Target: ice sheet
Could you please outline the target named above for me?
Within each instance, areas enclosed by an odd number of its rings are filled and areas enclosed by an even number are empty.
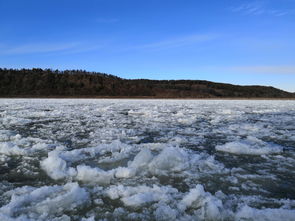
[[[295,172],[295,101],[166,100],[33,99],[0,99],[0,220],[176,220],[295,220],[295,190],[294,186]]]

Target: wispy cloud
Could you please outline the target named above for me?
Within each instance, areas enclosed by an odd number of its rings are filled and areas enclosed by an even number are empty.
[[[232,72],[243,73],[247,73],[251,74],[255,73],[260,74],[290,74],[295,75],[295,66],[286,66],[282,65],[274,66],[270,65],[267,65],[263,66],[237,66],[227,67],[224,69]]]
[[[9,46],[0,48],[0,53],[3,54],[13,55],[14,54],[28,54],[41,53],[56,52],[69,50],[75,48],[77,45],[77,43],[58,43],[60,44],[52,43],[29,43],[31,44],[27,44],[15,46]]]
[[[98,23],[115,23],[119,22],[119,19],[115,18],[97,18],[95,21]]]
[[[244,15],[265,15],[278,16],[276,17],[287,15],[289,11],[285,10],[280,10],[269,8],[262,2],[250,2],[252,3],[248,3],[240,5],[235,7],[231,7],[230,9],[231,11],[236,13],[240,13]]]
[[[196,35],[192,35],[184,36],[176,38],[168,39],[160,41],[150,43],[141,45],[135,47],[135,49],[139,49],[158,50],[164,50],[174,48],[182,47],[190,45],[204,42],[216,39],[218,37],[217,35],[209,34],[194,34]]]
[[[68,43],[31,43],[20,45],[12,46],[8,46],[2,45],[0,48],[0,54],[5,55],[12,55],[31,54],[35,54],[56,53],[76,53],[88,51],[95,50],[99,48],[99,46],[91,46],[87,45],[77,42],[70,42]]]

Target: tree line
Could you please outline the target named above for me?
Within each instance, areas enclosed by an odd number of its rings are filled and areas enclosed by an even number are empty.
[[[87,72],[84,70],[66,70],[62,71],[58,70],[33,68],[34,69],[12,69],[0,68],[0,96],[3,97],[143,97],[166,98],[294,98],[295,94],[284,91],[273,87],[259,86],[243,86],[206,81],[196,80],[159,80],[137,79],[133,80],[120,78],[116,76],[104,73],[96,72]]]

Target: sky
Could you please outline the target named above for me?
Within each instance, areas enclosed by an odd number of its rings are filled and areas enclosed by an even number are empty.
[[[130,79],[138,78],[159,79],[182,79],[205,80],[244,85],[264,85],[277,87],[295,93],[295,0],[138,0],[0,0],[0,68],[25,68],[80,69],[107,73]]]

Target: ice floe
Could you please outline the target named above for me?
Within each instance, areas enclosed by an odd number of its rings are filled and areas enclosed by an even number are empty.
[[[270,154],[275,154],[280,153],[284,150],[281,146],[267,143],[252,136],[240,141],[235,141],[227,143],[223,145],[218,145],[216,146],[216,150],[235,154],[259,155]]]
[[[87,204],[87,202],[89,199],[89,195],[86,190],[82,188],[76,183],[68,183],[63,186],[45,186],[38,188],[30,187],[26,186],[9,191],[4,194],[9,195],[11,198],[10,202],[6,205],[0,208],[0,216],[1,220],[8,220],[14,218],[18,220],[47,220],[54,217],[58,216],[66,218],[64,215],[65,212],[75,210],[79,207]]]

